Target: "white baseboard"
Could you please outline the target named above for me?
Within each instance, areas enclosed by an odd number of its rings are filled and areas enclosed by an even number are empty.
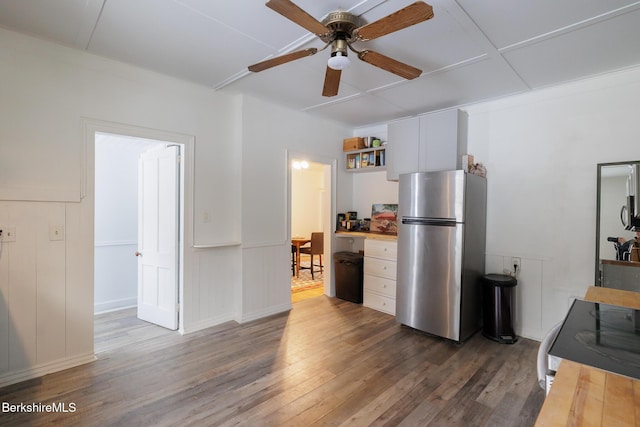
[[[271,307],[266,309],[238,316],[233,313],[229,313],[213,318],[207,319],[192,323],[183,326],[179,331],[183,335],[195,332],[227,322],[234,321],[241,324],[284,312],[290,311],[292,308],[291,302],[277,306]]]
[[[277,306],[269,307],[263,310],[256,311],[251,313],[243,313],[237,323],[244,323],[284,312],[292,310],[292,302],[287,303]]]
[[[135,307],[137,306],[137,298],[128,298],[126,299],[116,300],[99,303],[94,304],[94,314],[98,314]]]
[[[21,370],[0,374],[0,387],[2,387],[35,378],[81,365],[95,361],[97,357],[92,353],[69,358],[65,358],[37,366]]]
[[[524,329],[524,328],[520,331],[515,330],[517,334],[518,332],[518,336],[540,342],[544,337],[545,334],[538,330]]]
[[[231,321],[235,321],[233,313],[229,313],[223,315],[217,316],[213,318],[206,319],[191,323],[187,325],[182,325],[178,332],[184,335],[193,333],[204,329],[222,324]]]

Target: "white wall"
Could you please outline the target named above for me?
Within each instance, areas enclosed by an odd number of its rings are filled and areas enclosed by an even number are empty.
[[[487,272],[502,272],[502,268],[509,265],[512,256],[522,257],[522,267],[518,287],[519,328],[522,335],[539,339],[566,314],[572,297],[582,297],[594,280],[595,258],[596,181],[598,163],[640,159],[640,145],[637,138],[640,133],[640,68],[468,107],[469,119],[469,152],[488,168]]]
[[[304,113],[294,112],[248,96],[243,98],[242,205],[242,234],[243,238],[242,275],[243,285],[240,300],[242,316],[239,321],[246,321],[291,308],[290,289],[290,238],[287,219],[289,215],[287,199],[287,152],[306,153],[311,161],[322,163],[340,162],[342,141],[350,133],[346,127],[329,121],[321,121]],[[351,203],[352,195],[351,178],[338,167],[336,172],[337,178],[336,210],[347,209]]]
[[[324,182],[324,171],[322,165],[316,166],[313,163],[309,169],[291,169],[291,236],[304,236],[309,237],[312,232],[322,231],[322,200],[325,191],[331,191],[330,188],[325,189]]]
[[[386,171],[379,171],[377,172],[353,173],[353,187],[354,195],[353,210],[357,211],[359,218],[370,218],[373,204],[398,204],[398,181],[387,181],[386,176]]]

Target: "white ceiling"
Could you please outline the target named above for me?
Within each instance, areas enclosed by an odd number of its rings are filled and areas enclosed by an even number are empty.
[[[307,47],[323,47],[323,43],[300,27],[265,6],[265,0],[0,0],[0,26],[194,82],[216,90],[246,93],[354,126],[361,126],[495,98],[634,66],[640,65],[640,1],[622,0],[427,0],[433,7],[435,15],[433,19],[369,42],[366,47],[424,70],[419,78],[408,81],[358,60],[352,55],[352,66],[343,72],[338,96],[330,98],[321,96],[328,51],[257,73],[246,72],[247,66],[272,56]],[[293,0],[296,4],[319,20],[333,10],[344,9],[361,16],[367,23],[376,20],[410,4],[413,0]]]

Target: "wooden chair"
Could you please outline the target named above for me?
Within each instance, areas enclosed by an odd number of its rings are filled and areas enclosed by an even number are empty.
[[[300,247],[300,253],[309,254],[311,258],[310,263],[310,267],[303,267],[301,264],[300,268],[310,269],[311,271],[312,279],[315,279],[314,274],[315,270],[314,267],[319,267],[319,272],[322,273],[323,269],[322,257],[324,248],[324,232],[313,232],[310,239],[311,241],[309,247]],[[319,260],[319,264],[314,264],[314,256],[318,254]]]

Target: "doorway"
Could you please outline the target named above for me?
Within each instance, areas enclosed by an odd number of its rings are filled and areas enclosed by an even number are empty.
[[[179,159],[180,145],[170,142],[110,133],[95,132],[94,279],[94,313],[137,307],[137,318],[173,330],[178,329],[179,250],[180,246],[179,219],[182,215]]]
[[[332,224],[335,188],[334,183],[334,161],[318,159],[308,155],[289,153],[289,228],[292,241],[291,268],[291,280],[292,302],[325,294],[331,296],[331,279],[332,275],[331,258]],[[319,255],[314,255],[312,266],[310,255],[300,254],[299,265],[295,250],[294,240],[303,239],[311,240],[311,233],[321,232],[324,234],[322,260],[322,268],[319,267],[320,259]],[[312,276],[310,268],[315,269]]]

